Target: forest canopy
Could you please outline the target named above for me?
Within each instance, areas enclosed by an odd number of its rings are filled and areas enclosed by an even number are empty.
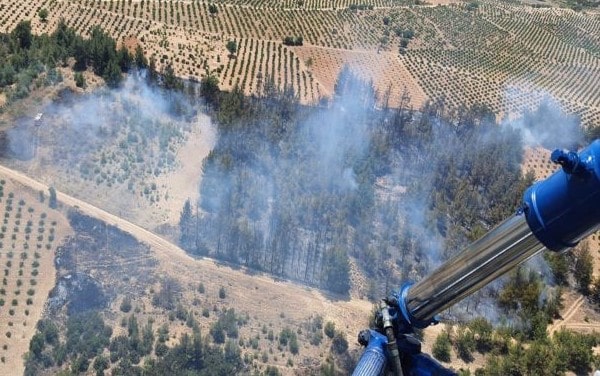
[[[203,179],[196,211],[189,202],[181,217],[181,246],[193,254],[206,255],[345,294],[350,290],[350,264],[355,261],[376,287],[398,282],[402,279],[418,279],[432,266],[452,255],[475,236],[489,229],[516,209],[522,191],[530,181],[521,175],[522,142],[518,130],[497,125],[494,116],[484,106],[449,113],[442,102],[428,103],[419,112],[408,106],[409,95],[405,92],[397,109],[377,108],[378,94],[372,84],[360,80],[345,68],[337,79],[334,96],[325,108],[301,106],[291,90],[277,91],[270,80],[266,79],[263,97],[246,97],[238,90],[222,94],[214,101],[213,111],[219,130],[218,143],[203,164]]]

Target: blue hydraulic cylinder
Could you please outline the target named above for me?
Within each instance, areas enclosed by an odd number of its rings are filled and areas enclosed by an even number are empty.
[[[383,375],[387,362],[386,346],[388,342],[386,336],[374,330],[368,330],[369,334],[368,345],[361,357],[352,375],[353,376],[378,376]],[[418,353],[416,354],[402,354],[403,366],[405,376],[456,376],[456,373],[443,367],[443,366],[427,354]]]
[[[401,311],[403,331],[410,332],[414,328],[423,328],[434,322],[436,315],[511,270],[519,264],[546,248],[553,251],[561,252],[574,246],[582,239],[600,228],[600,139],[578,153],[573,151],[555,150],[550,159],[563,167],[546,179],[529,187],[524,194],[522,206],[517,212],[420,281],[412,285],[407,284],[393,296]]]
[[[553,162],[560,164],[563,168],[546,179],[534,184],[525,191],[521,208],[510,217],[417,283],[406,283],[388,298],[397,308],[394,314],[395,324],[399,332],[408,333],[436,322],[436,315],[512,269],[545,248],[559,253],[575,246],[581,240],[600,228],[600,140],[596,140],[588,147],[579,152],[556,150],[550,155]],[[359,376],[372,376],[381,374],[386,364],[385,351],[386,337],[371,330],[369,345],[353,374]],[[403,354],[403,368],[408,375],[436,375],[453,374],[425,354]]]
[[[524,195],[524,210],[529,227],[540,242],[549,250],[561,252],[575,246],[582,239],[598,230],[600,211],[600,140],[596,140],[587,148],[578,153],[571,151],[555,150],[550,157],[553,162],[561,165],[562,169],[546,179],[533,185],[527,189]]]
[[[387,344],[387,340],[386,336],[373,330],[369,330],[368,346],[366,348],[353,372],[353,376],[378,376],[383,374],[387,361],[385,350]]]

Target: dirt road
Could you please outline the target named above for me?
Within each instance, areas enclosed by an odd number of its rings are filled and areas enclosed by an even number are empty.
[[[84,201],[58,191],[56,191],[57,195],[57,201],[61,204],[71,207],[76,208],[85,214],[103,221],[108,224],[116,227],[123,231],[128,233],[134,237],[139,241],[149,245],[152,248],[160,262],[174,267],[175,272],[179,271],[183,272],[187,270],[186,264],[195,263],[203,263],[205,267],[217,267],[215,261],[210,259],[205,259],[201,260],[193,258],[178,246],[163,238],[135,224],[88,203]],[[0,174],[34,190],[48,192],[49,186],[36,180],[31,178],[20,172],[0,165]],[[230,270],[233,278],[239,271]],[[227,268],[219,268],[220,273],[226,272]],[[267,277],[261,277],[265,280],[273,282]]]
[[[132,235],[140,241],[148,244],[157,252],[157,256],[166,261],[176,265],[179,262],[192,261],[194,259],[188,255],[180,248],[170,242],[151,232],[126,220],[105,211],[84,201],[57,191],[57,200],[64,205],[76,208],[85,214],[101,220],[122,230]],[[19,172],[0,165],[0,174],[1,174],[21,184],[29,187],[37,191],[43,191],[47,193],[49,188],[47,185],[33,179]]]
[[[549,334],[551,335],[562,327],[570,327],[568,322],[574,315],[584,303],[584,297],[580,296],[566,312],[563,316],[563,319],[555,323],[549,327]]]
[[[242,267],[231,268],[225,267],[214,260],[208,258],[196,259],[190,256],[179,247],[157,235],[137,225],[81,200],[57,191],[57,199],[60,204],[79,209],[83,213],[106,222],[134,236],[138,241],[148,244],[164,270],[171,275],[191,280],[197,274],[210,275],[211,279],[225,281],[231,286],[238,302],[249,310],[255,309],[260,310],[266,309],[265,303],[277,307],[276,312],[288,306],[290,301],[295,301],[305,309],[295,310],[298,317],[306,316],[311,312],[326,313],[325,317],[334,321],[338,320],[352,332],[358,332],[371,309],[371,304],[367,301],[355,299],[347,300],[337,296],[328,296],[324,292],[286,281],[275,281],[272,277],[247,270]],[[47,192],[50,187],[22,173],[0,165],[0,174],[34,190]],[[247,290],[250,286],[254,286],[249,295]],[[261,304],[261,295],[265,296]]]

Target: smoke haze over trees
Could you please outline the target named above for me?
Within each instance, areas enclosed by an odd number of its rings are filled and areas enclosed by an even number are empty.
[[[522,144],[519,132],[508,127],[498,127],[491,112],[481,107],[449,113],[442,102],[427,104],[419,113],[407,107],[408,97],[405,93],[400,109],[376,109],[377,94],[372,85],[361,81],[345,68],[340,75],[329,107],[312,108],[301,106],[291,91],[276,92],[266,79],[263,98],[247,98],[239,91],[224,93],[215,101],[214,115],[218,122],[220,140],[204,163],[198,212],[187,206],[182,213],[182,246],[192,253],[211,256],[346,294],[350,287],[350,264],[353,259],[373,282],[373,287],[394,286],[402,279],[416,279],[514,211],[528,182],[521,175]]]

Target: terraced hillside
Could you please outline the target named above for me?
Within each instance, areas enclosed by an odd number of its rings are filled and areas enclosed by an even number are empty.
[[[229,89],[238,84],[246,93],[260,94],[264,84],[270,82],[280,87],[291,86],[304,103],[314,103],[333,94],[335,77],[343,65],[347,64],[377,87],[382,99],[391,91],[391,105],[398,104],[400,94],[406,89],[411,95],[412,105],[419,106],[427,99],[444,99],[450,107],[486,103],[495,113],[506,114],[536,105],[546,95],[555,96],[567,111],[579,113],[585,126],[600,121],[600,98],[598,92],[600,41],[600,15],[596,12],[578,12],[550,7],[542,0],[537,8],[521,3],[485,0],[441,5],[422,4],[407,0],[368,0],[359,4],[349,0],[326,1],[320,0],[226,0],[215,2],[183,0],[42,0],[23,2],[0,0],[0,29],[11,30],[20,19],[32,19],[36,32],[52,32],[60,16],[84,35],[91,25],[99,24],[119,40],[131,46],[141,43],[146,53],[155,57],[158,69],[171,62],[180,76],[197,79],[211,73],[217,75],[222,88]],[[226,45],[229,40],[237,42],[235,55],[228,52]],[[45,22],[36,15],[43,7],[50,12]],[[298,42],[301,36],[302,46],[282,43],[287,36],[289,42]]]

